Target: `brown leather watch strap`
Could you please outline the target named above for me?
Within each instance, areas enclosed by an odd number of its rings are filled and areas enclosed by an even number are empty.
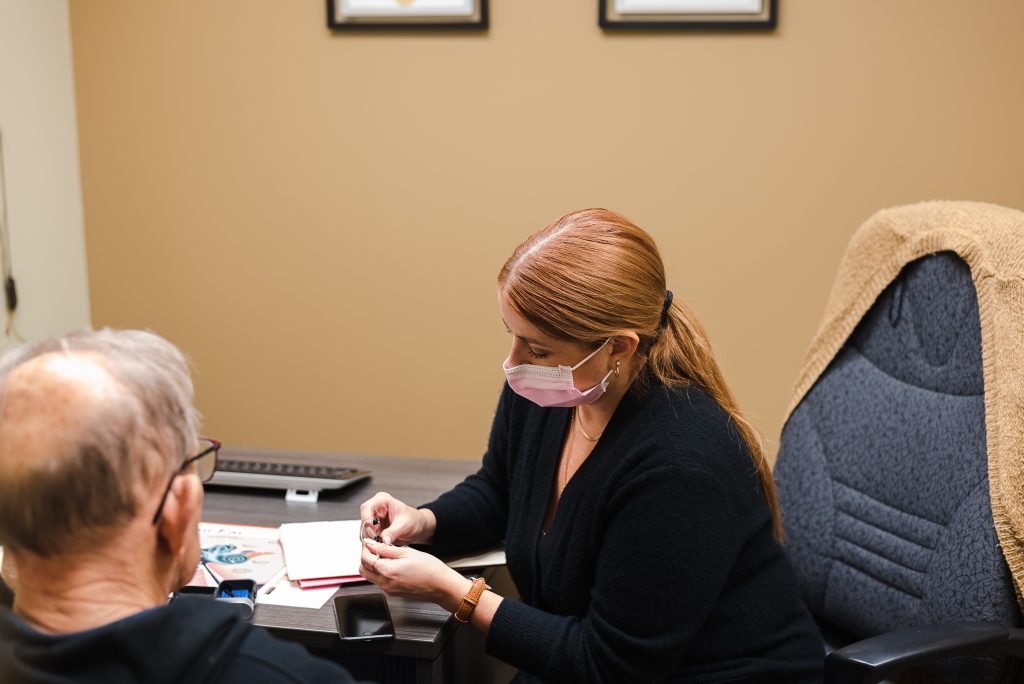
[[[462,603],[453,615],[454,619],[459,622],[464,624],[468,623],[471,615],[478,603],[481,595],[485,589],[490,589],[483,577],[473,578],[471,587],[463,599]]]

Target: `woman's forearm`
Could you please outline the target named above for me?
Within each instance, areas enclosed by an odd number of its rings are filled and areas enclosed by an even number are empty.
[[[441,595],[436,602],[450,612],[455,613],[461,606],[464,598],[472,586],[472,581],[453,570],[451,575],[446,578],[444,585],[441,589]],[[495,613],[504,597],[486,589],[481,595],[475,608],[470,617],[470,624],[485,636],[488,632]]]
[[[484,635],[488,634],[493,618],[499,606],[505,598],[487,589],[481,596],[478,604],[471,616],[470,621],[473,626]]]

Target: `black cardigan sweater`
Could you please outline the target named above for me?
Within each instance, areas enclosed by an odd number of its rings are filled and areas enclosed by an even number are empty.
[[[558,682],[820,682],[824,656],[821,638],[797,591],[794,575],[772,533],[772,519],[748,452],[723,411],[705,392],[692,388],[668,390],[657,383],[644,393],[627,392],[593,451],[566,486],[548,533],[541,532],[572,410],[540,407],[503,388],[481,470],[425,507],[435,512],[437,526],[431,550],[439,555],[474,550],[505,542],[509,569],[522,600],[504,599],[496,612],[486,640],[488,652],[521,669],[517,681],[535,679]]]

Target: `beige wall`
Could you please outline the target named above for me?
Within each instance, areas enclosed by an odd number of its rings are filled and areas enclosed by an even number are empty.
[[[492,0],[492,29],[484,35],[425,34],[330,35],[323,0],[140,2],[136,0],[72,0],[71,11],[94,324],[151,327],[187,349],[199,367],[199,401],[211,433],[230,443],[271,447],[477,458],[483,449],[508,343],[493,299],[496,270],[517,242],[562,212],[594,204],[616,209],[648,229],[661,244],[673,288],[706,322],[732,387],[755,423],[774,441],[793,379],[822,310],[840,254],[855,227],[879,207],[934,198],[976,199],[1024,208],[1024,40],[1024,4],[1014,0],[783,0],[779,30],[771,34],[674,33],[605,35],[597,28],[595,0]]]
[[[0,0],[0,121],[6,177],[11,262],[19,296],[19,307],[15,314],[15,332],[25,339],[35,340],[87,326],[90,318],[83,224],[69,18],[67,0]],[[0,334],[6,329],[6,308],[0,303]],[[15,334],[1,337],[4,347],[19,341]]]

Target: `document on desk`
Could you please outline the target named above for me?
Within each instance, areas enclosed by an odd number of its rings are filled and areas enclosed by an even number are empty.
[[[279,539],[279,531],[275,528],[205,522],[199,522],[199,532],[201,551],[200,562],[193,577],[188,584],[192,586],[216,586],[220,581],[228,579],[253,579],[257,585],[264,585],[284,567],[284,559]]]
[[[257,593],[256,604],[315,609],[319,609],[337,592],[337,585],[314,589],[302,589],[297,582],[291,581],[283,568],[280,573]]]
[[[289,523],[280,526],[280,539],[289,578],[294,581],[359,575],[361,546],[359,539],[360,521],[355,520],[301,523]]]

